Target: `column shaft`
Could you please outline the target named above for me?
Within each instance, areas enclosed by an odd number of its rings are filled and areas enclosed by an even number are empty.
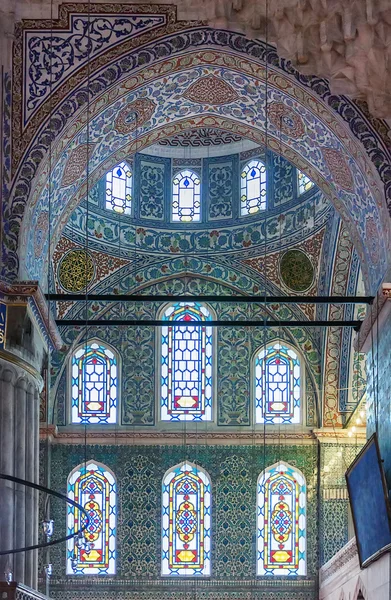
[[[0,472],[5,474],[14,475],[14,378],[14,372],[10,369],[4,368],[1,375],[0,386],[1,391],[0,396]],[[13,548],[14,544],[13,534],[14,530],[14,484],[5,480],[0,480],[0,493],[1,499],[0,522],[0,548],[4,550]],[[9,555],[0,557],[0,576],[3,580],[5,570],[8,569],[14,570],[13,563],[13,556]]]
[[[26,395],[27,385],[24,380],[20,380],[16,389],[15,416],[15,476],[21,479],[26,479]],[[27,490],[25,486],[16,484],[15,489],[15,511],[16,515],[15,522],[15,547],[25,547],[25,518],[26,494]],[[25,552],[15,554],[14,561],[14,565],[15,571],[14,576],[16,581],[21,582],[25,582]]]

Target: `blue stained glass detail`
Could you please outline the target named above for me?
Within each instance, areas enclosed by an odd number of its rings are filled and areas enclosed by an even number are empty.
[[[199,221],[201,216],[201,211],[200,180],[198,176],[195,172],[188,170],[184,170],[175,175],[173,179],[172,198],[172,220],[176,222],[190,222]]]
[[[259,160],[252,160],[246,164],[241,173],[241,194],[240,198],[241,210],[241,216],[251,215],[266,209],[266,166]]]
[[[116,355],[101,343],[95,342],[82,346],[74,352],[71,361],[71,423],[78,423],[101,424],[106,423],[116,423],[118,388],[118,363]]]
[[[132,174],[128,165],[124,162],[122,162],[106,174],[106,201],[105,203],[106,209],[112,210],[120,214],[131,214],[132,192]]]
[[[73,575],[114,575],[116,571],[116,498],[117,492],[115,479],[112,473],[104,466],[93,461],[89,461],[73,470],[68,478],[67,487],[67,494],[69,498],[82,505],[90,517],[88,528],[83,533],[81,548],[76,546],[74,536],[67,541],[67,562],[66,573]],[[67,505],[67,536],[81,529],[85,522],[85,517],[75,506]]]
[[[283,424],[296,424],[301,422],[301,367],[299,358],[295,351],[280,343],[275,344],[262,349],[255,358],[255,409],[256,423]]]
[[[186,577],[193,576],[209,576],[211,572],[211,485],[209,475],[201,468],[189,462],[185,462],[173,467],[164,475],[162,491],[162,576]]]
[[[312,181],[309,177],[299,170],[297,170],[298,184],[298,191],[299,195],[300,195],[310,190],[314,185]]]
[[[208,421],[212,419],[212,328],[207,323],[211,318],[209,311],[206,307],[198,303],[190,303],[180,302],[170,306],[164,313],[163,319],[167,321],[167,326],[162,326],[161,375],[161,419],[165,421]],[[188,326],[174,327],[170,325],[170,321],[182,321],[189,322]],[[205,321],[205,326],[190,326],[193,321]]]
[[[257,574],[261,576],[291,576],[306,575],[306,482],[303,474],[297,469],[281,461],[270,467],[260,474],[257,484]]]

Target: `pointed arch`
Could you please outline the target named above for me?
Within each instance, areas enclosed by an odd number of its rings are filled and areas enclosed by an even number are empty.
[[[70,405],[70,422],[86,424],[108,424],[117,422],[119,391],[119,360],[118,353],[110,346],[101,340],[95,339],[81,344],[75,349],[70,358],[70,392],[71,398]]]
[[[266,209],[267,180],[266,167],[264,163],[258,159],[253,159],[245,164],[241,172],[241,182],[240,211],[241,216],[251,215]]]
[[[255,422],[270,424],[299,424],[302,420],[302,414],[303,362],[296,350],[284,341],[276,340],[257,350],[254,357],[255,391]]]
[[[289,576],[306,575],[306,483],[303,472],[285,462],[281,461],[267,468],[260,474],[257,484],[257,575],[265,576]]]
[[[161,330],[161,421],[207,421],[212,420],[213,379],[212,374],[213,332],[212,327],[206,323],[212,319],[211,311],[206,305],[196,302],[178,302],[169,305],[163,312],[162,318],[168,322]],[[185,321],[190,324],[185,327],[176,327],[169,324],[174,321]],[[204,326],[191,326],[191,322],[206,321]]]
[[[105,184],[106,182],[105,193],[105,208],[121,214],[131,214],[132,194],[132,172],[130,167],[126,161],[122,161],[106,173]]]
[[[116,479],[112,471],[104,465],[91,459],[85,464],[81,464],[71,471],[67,480],[67,494],[69,498],[82,505],[90,515],[90,524],[83,534],[82,542],[78,548],[73,537],[67,541],[66,573],[80,575],[113,575],[116,571],[116,532],[117,496]],[[76,507],[67,505],[67,535],[80,530],[83,525],[83,516]]]
[[[187,460],[169,469],[163,477],[162,492],[162,567],[161,572],[163,576],[209,576],[211,571],[211,481],[207,471]]]
[[[199,175],[195,172],[189,169],[185,169],[178,172],[173,178],[172,197],[172,206],[171,217],[173,222],[196,222],[201,220],[201,202],[200,179]]]

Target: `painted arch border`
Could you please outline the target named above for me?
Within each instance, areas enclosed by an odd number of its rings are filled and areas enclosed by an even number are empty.
[[[289,64],[282,60],[278,59],[278,58],[274,50],[266,53],[270,63],[274,61],[275,64],[279,64],[280,68],[288,72],[299,81],[302,86],[313,87],[315,90],[320,80],[311,80],[308,84],[308,79],[299,75]],[[216,30],[214,33],[215,43],[219,34],[225,38],[226,45],[230,42],[232,47],[236,42],[238,37],[244,38],[238,34],[234,34],[227,32],[223,32]],[[265,55],[265,46],[250,40],[246,40],[246,45],[253,48],[259,46],[263,49],[263,55]],[[22,187],[24,191],[26,190],[25,185],[29,185],[26,179],[31,178],[31,171],[29,175],[29,176],[25,178],[25,183],[21,182]],[[324,97],[327,97],[328,89],[327,91],[327,86],[323,86],[322,92]],[[21,201],[20,192],[19,193],[19,197],[14,200],[17,203]],[[13,264],[17,265],[13,258],[10,262],[10,268]],[[32,167],[31,162],[27,167],[27,172]],[[194,29],[189,32],[186,32],[188,36],[196,30]],[[33,160],[34,166],[32,171],[36,171],[36,164]],[[368,161],[363,160],[362,163],[368,165]],[[16,242],[18,234],[16,233],[14,236]],[[16,216],[18,223],[20,223],[20,218]],[[211,33],[206,28],[205,31]],[[346,114],[343,118],[347,119]],[[324,87],[326,87],[326,92],[324,91]],[[361,156],[363,159],[363,155],[361,151]],[[16,225],[16,230],[18,229],[18,225]],[[374,128],[370,128],[372,133],[373,129]],[[260,51],[257,55],[261,55]],[[297,165],[299,169],[301,165]],[[23,213],[23,210],[19,212]],[[378,144],[376,144],[377,148]],[[34,173],[32,173],[33,177]]]

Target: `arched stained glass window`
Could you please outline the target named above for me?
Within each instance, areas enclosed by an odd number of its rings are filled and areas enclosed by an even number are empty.
[[[93,461],[89,461],[86,465],[80,465],[69,474],[67,485],[67,493],[68,497],[84,507],[90,518],[90,523],[76,545],[74,537],[67,541],[67,563],[66,570],[67,574],[94,575],[110,575],[115,574],[116,557],[116,482],[113,474],[104,466]],[[84,524],[83,514],[75,507],[67,504],[67,535],[79,531]]]
[[[257,485],[257,574],[261,576],[287,576],[306,575],[306,483],[303,474],[298,470],[283,462],[279,462],[265,470],[259,477]]]
[[[182,222],[190,222],[199,221],[201,216],[200,183],[200,178],[196,173],[190,170],[183,170],[175,175],[173,179],[172,220]]]
[[[178,302],[167,308],[162,318],[167,321],[167,326],[162,326],[161,375],[161,419],[165,421],[204,421],[212,419],[212,327],[206,323],[212,318],[209,311],[203,304]],[[176,326],[172,323],[180,321],[189,325]],[[206,322],[202,325],[192,326],[192,322]]]
[[[79,347],[72,356],[71,363],[71,423],[78,423],[101,424],[108,423],[116,423],[117,417],[118,391],[118,360],[115,353],[100,341],[94,341]]]
[[[310,190],[314,185],[314,184],[309,177],[299,170],[297,170],[298,184],[298,191],[299,195],[300,195]]]
[[[163,478],[162,501],[162,575],[179,576],[207,576],[211,574],[211,483],[208,474],[202,469],[188,462],[184,462],[167,471]]]
[[[266,209],[266,166],[259,160],[252,160],[246,164],[241,173],[241,215],[244,216],[253,214]]]
[[[259,351],[255,358],[255,417],[256,423],[278,424],[296,424],[301,422],[301,367],[299,358],[295,351],[281,343],[275,343]]]
[[[132,188],[132,174],[130,169],[126,162],[121,162],[106,174],[106,208],[121,214],[131,214]]]

